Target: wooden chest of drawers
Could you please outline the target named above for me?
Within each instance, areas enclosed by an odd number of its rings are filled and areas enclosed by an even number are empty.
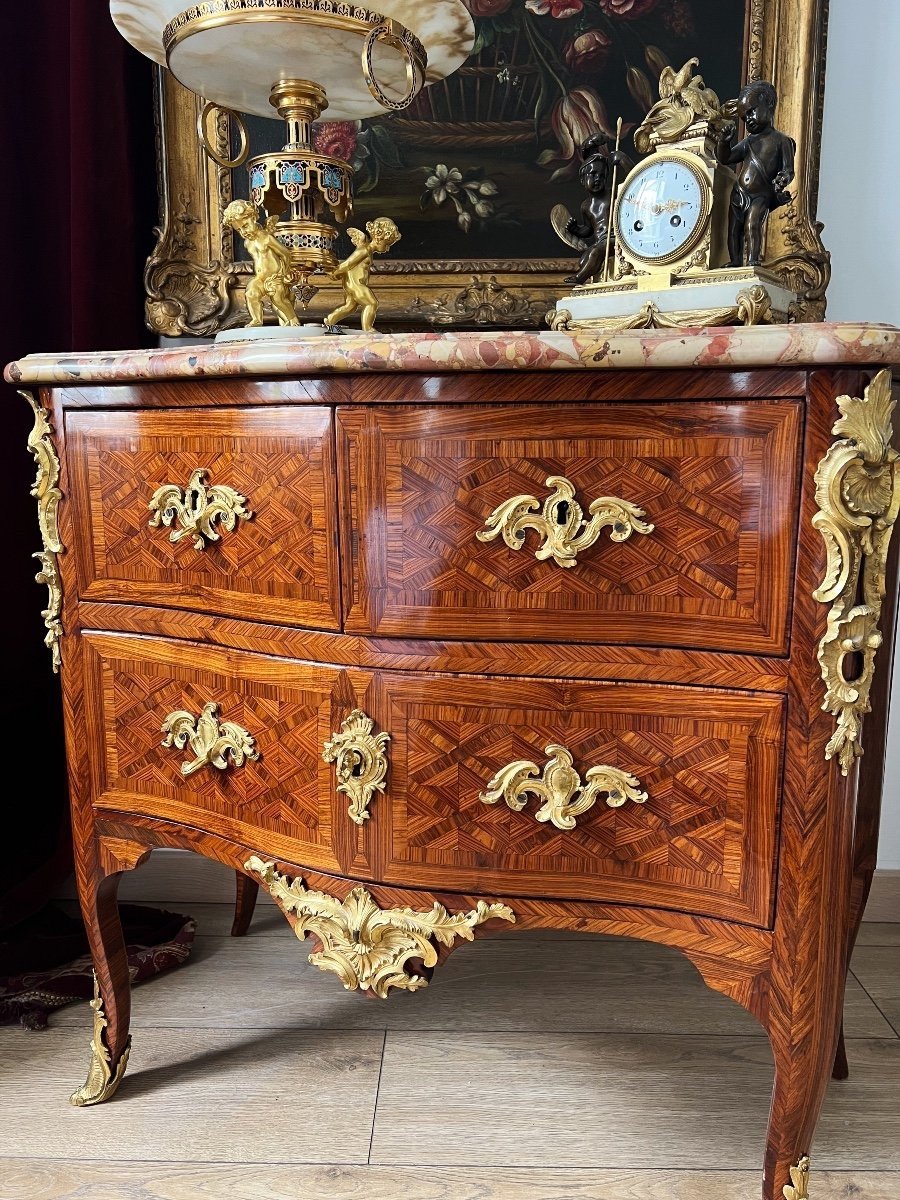
[[[681,948],[711,985],[747,1007],[768,1029],[776,1064],[763,1197],[779,1200],[791,1171],[802,1177],[829,1071],[844,1072],[839,1010],[846,967],[875,863],[887,688],[895,593],[888,543],[900,500],[891,439],[890,363],[900,360],[900,334],[884,327],[800,326],[777,330],[625,335],[602,342],[568,334],[324,339],[319,343],[22,360],[6,377],[39,390],[34,435],[48,645],[61,659],[79,887],[99,980],[91,1075],[74,1102],[93,1105],[114,1092],[128,1061],[129,986],[115,901],[118,878],[159,846],[185,847],[217,859],[270,890],[300,937],[313,937],[316,964],[375,996],[424,986],[443,957],[473,934],[549,926],[624,934]]]

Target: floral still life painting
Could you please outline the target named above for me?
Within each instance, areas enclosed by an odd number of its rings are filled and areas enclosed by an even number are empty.
[[[578,184],[579,146],[586,137],[599,130],[614,136],[618,117],[623,119],[623,147],[634,157],[633,132],[657,97],[660,70],[698,56],[706,82],[724,98],[736,95],[742,81],[747,0],[464,0],[475,21],[476,38],[471,57],[452,77],[425,90],[406,111],[358,122],[322,122],[315,127],[315,144],[321,151],[352,161],[356,173],[354,219],[359,223],[388,213],[404,232],[391,257],[418,260],[561,259],[567,253],[550,226],[549,211],[559,201],[576,210],[583,196]],[[283,131],[279,122],[248,117],[255,153],[278,150]],[[234,171],[234,195],[246,196],[246,171]]]

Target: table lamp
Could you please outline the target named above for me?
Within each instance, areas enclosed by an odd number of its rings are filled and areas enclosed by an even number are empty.
[[[336,316],[361,309],[363,329],[372,329],[377,303],[367,284],[372,254],[385,252],[401,235],[387,216],[368,223],[367,232],[349,231],[357,249],[339,266],[334,249],[339,230],[324,218],[329,215],[344,223],[352,210],[352,164],[314,149],[311,126],[327,108],[329,119],[354,121],[407,107],[424,87],[448,76],[468,58],[474,42],[474,22],[461,0],[380,0],[378,12],[339,0],[208,0],[182,9],[183,0],[110,0],[111,15],[120,32],[138,50],[170,70],[183,85],[207,100],[197,125],[204,150],[225,168],[248,164],[250,201],[234,201],[224,218],[243,237],[255,266],[255,276],[246,293],[251,327],[219,334],[217,340],[267,336],[305,336],[325,332],[321,325],[299,325],[291,289],[305,291],[311,274],[338,272],[348,300]],[[249,157],[249,139],[240,112],[273,118],[273,107],[287,124],[287,139],[282,151]],[[240,151],[234,159],[224,159],[209,142],[207,119],[216,107],[234,111],[240,134]],[[263,326],[266,307],[273,309],[279,326]]]

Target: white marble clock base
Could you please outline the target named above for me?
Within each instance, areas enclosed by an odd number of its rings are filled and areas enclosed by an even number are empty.
[[[662,314],[693,313],[737,308],[739,293],[760,285],[769,294],[773,318],[784,321],[797,297],[766,271],[755,268],[724,268],[717,271],[704,272],[702,278],[684,276],[676,278],[670,287],[640,290],[638,277],[576,287],[557,302],[556,313],[569,313],[569,326],[588,324],[596,327],[608,322],[611,328],[637,314],[650,303]]]
[[[214,339],[217,344],[229,342],[286,341],[321,337],[334,333],[337,331],[320,323],[307,323],[293,326],[267,325],[252,327],[242,327],[220,331]]]

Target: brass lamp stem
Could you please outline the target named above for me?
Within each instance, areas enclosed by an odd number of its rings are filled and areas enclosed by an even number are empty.
[[[287,125],[288,139],[284,149],[289,150],[312,149],[311,126],[328,106],[325,89],[317,83],[302,79],[283,79],[272,87],[269,100]]]

